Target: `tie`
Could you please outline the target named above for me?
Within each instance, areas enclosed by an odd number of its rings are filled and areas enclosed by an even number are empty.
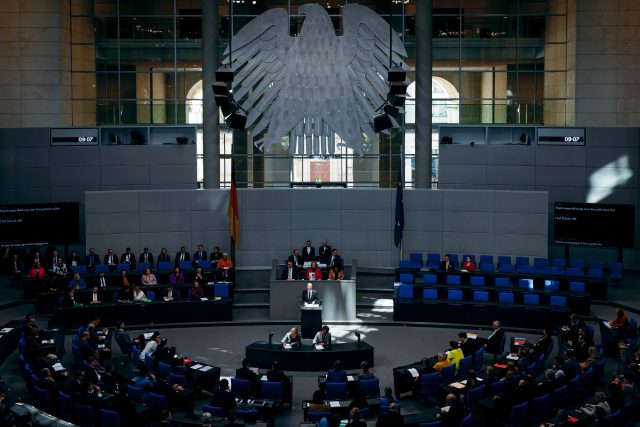
[[[180,261],[184,261],[184,254],[181,254],[181,256]]]
[[[105,280],[104,278],[101,278],[101,287],[106,287]]]
[[[148,262],[148,256],[149,255],[145,254],[145,262]]]
[[[308,298],[310,302],[311,299],[311,291],[308,292]]]
[[[291,279],[292,277],[292,269],[289,269],[288,278]]]

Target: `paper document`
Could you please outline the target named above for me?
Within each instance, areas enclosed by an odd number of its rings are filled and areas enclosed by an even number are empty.
[[[467,333],[467,337],[470,339],[477,339],[477,336],[479,336],[475,333]]]
[[[57,371],[61,371],[65,369],[61,363],[59,362],[52,365],[53,370],[57,372]]]
[[[202,372],[207,372],[212,369],[214,368],[211,366],[203,366],[203,367],[198,370]]]
[[[340,402],[338,401],[330,401],[330,407],[335,408],[339,408],[340,406]]]
[[[516,354],[512,353],[511,353],[505,357],[507,358],[507,359],[516,361],[520,359],[519,358]]]
[[[266,375],[262,375],[261,380],[262,381],[267,381],[268,379]]]
[[[286,349],[290,349],[293,347],[289,344],[285,344],[287,343],[283,344],[283,347]]]
[[[449,413],[448,412],[450,408],[450,406],[445,406],[441,408],[441,412],[445,413]]]
[[[465,386],[466,385],[459,382],[453,382],[455,383],[451,383],[449,386],[454,388],[457,389],[463,389]]]
[[[2,328],[0,331],[0,332],[5,333],[7,333],[13,330],[13,328]]]
[[[189,368],[196,370],[200,369],[203,365],[199,364],[196,364],[192,366]]]
[[[207,297],[203,297],[199,299],[202,301],[208,301],[208,298]]]
[[[349,375],[348,374],[347,379],[350,383],[351,382],[355,380],[355,378],[353,376]]]
[[[249,367],[250,370],[256,374],[260,373],[259,372],[259,368],[255,367]]]
[[[145,340],[147,340],[151,339],[151,338],[153,334],[153,332],[150,332],[142,334],[144,335]]]
[[[316,344],[315,347],[316,350],[324,350],[324,346],[321,344]]]
[[[411,377],[417,378],[419,375],[418,371],[414,368],[411,368],[407,371],[413,376]]]

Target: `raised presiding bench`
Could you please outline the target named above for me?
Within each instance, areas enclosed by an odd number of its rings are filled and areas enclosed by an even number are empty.
[[[114,325],[117,320],[124,320],[127,325],[179,323],[226,321],[232,321],[232,312],[231,301],[186,301],[135,303],[125,303],[117,304],[107,303],[56,309],[49,322],[49,327],[60,326],[67,328],[75,328],[88,322],[94,316],[100,317],[102,324],[106,326]]]
[[[278,280],[270,280],[270,320],[287,320],[291,321],[300,319],[300,306],[302,293],[306,288],[306,284],[310,282],[318,293],[318,297],[322,302],[322,318],[325,322],[332,321],[349,321],[356,320],[356,284],[354,280],[330,281],[332,280],[312,281],[298,280],[294,281]]]
[[[285,371],[325,371],[331,368],[334,361],[339,359],[343,361],[345,369],[358,369],[362,361],[368,362],[370,366],[374,366],[374,348],[366,342],[342,343],[332,344],[331,349],[321,350],[316,350],[314,346],[303,344],[300,349],[285,349],[278,343],[270,344],[264,341],[258,341],[246,346],[246,358],[251,361],[252,365],[261,369],[270,369],[273,361],[278,361],[281,369]]]

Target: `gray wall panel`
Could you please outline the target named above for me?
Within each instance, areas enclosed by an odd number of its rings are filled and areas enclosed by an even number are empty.
[[[487,167],[487,176],[486,180],[488,185],[499,184],[507,182],[508,183],[515,186],[531,186],[535,185],[535,166],[514,166],[492,165]]]
[[[101,183],[104,188],[116,186],[129,188],[132,185],[140,185],[148,187],[149,183],[149,171],[148,167],[132,166],[103,166],[100,171],[101,179]]]
[[[547,257],[547,252],[546,250],[538,252],[537,249],[547,245],[547,236],[503,234],[495,234],[495,246],[502,248],[502,253],[509,255],[539,257]]]
[[[161,164],[164,165],[193,165],[193,159],[196,152],[195,144],[191,145],[178,146],[172,145],[152,145],[148,146],[149,162],[153,165]]]
[[[349,209],[310,209],[305,201],[318,196],[316,189],[272,190],[239,190],[241,238],[235,261],[238,266],[270,265],[273,258],[284,260],[294,247],[300,249],[309,238],[316,249],[324,238],[350,263],[355,257],[361,265],[382,266],[396,266],[400,256],[399,249],[393,245],[393,225],[395,213],[395,190],[335,190],[335,199],[349,205]],[[531,193],[482,191],[414,190],[406,189],[405,197],[423,207],[445,207],[438,210],[405,210],[406,227],[403,244],[405,257],[410,252],[435,252],[509,254],[512,246],[502,247],[495,243],[494,224],[506,220],[497,213],[494,204],[515,214],[528,213],[537,202],[541,205],[539,215],[528,215],[513,232],[526,236],[535,236],[546,229],[546,193],[537,192]],[[173,255],[182,244],[192,251],[198,243],[203,243],[209,252],[215,244],[228,251],[229,238],[226,211],[228,190],[189,190],[181,192],[180,203],[167,207],[164,201],[178,198],[175,191],[139,191],[87,193],[87,223],[92,225],[87,231],[88,244],[123,230],[102,223],[107,221],[120,228],[120,222],[131,217],[138,219],[140,227],[132,241],[149,246],[155,254],[165,245]],[[291,205],[273,203],[274,195],[281,200],[291,200],[295,191],[300,208],[291,210]],[[123,213],[114,221],[116,210],[121,208],[124,197],[126,207],[136,206],[132,213]],[[547,244],[531,249],[531,254],[545,253]],[[303,226],[298,227],[290,218],[298,219]],[[511,227],[502,231],[511,232]]]
[[[45,188],[50,186],[49,168],[9,168],[0,170],[0,180],[5,188],[27,189],[28,188]]]
[[[538,146],[536,150],[536,164],[539,166],[586,166],[586,151],[584,146]]]
[[[535,146],[517,145],[487,145],[487,165],[535,165]]]
[[[86,234],[137,234],[140,230],[137,213],[121,213],[106,211],[99,213],[87,213],[86,216],[87,221],[86,226]]]
[[[13,168],[19,167],[22,168],[47,168],[49,165],[49,151],[38,148],[23,148],[13,147],[0,150],[0,154],[1,158],[0,163],[0,167]]]
[[[639,160],[640,152],[639,147],[590,147],[587,151],[587,166],[596,168],[604,166],[617,166],[621,163],[633,169],[637,169],[639,166]]]
[[[51,187],[64,186],[73,186],[82,189],[86,187],[93,187],[100,186],[100,176],[96,172],[96,168],[89,166],[69,166],[53,168],[51,170]]]
[[[101,164],[104,166],[148,166],[150,162],[149,159],[149,150],[148,146],[101,146]]]
[[[472,147],[469,145],[458,144],[446,145],[440,144],[440,153],[442,154],[446,153],[447,158],[451,161],[447,164],[456,165],[469,165],[482,164],[487,162],[487,145],[483,144],[479,144]]]
[[[439,169],[439,179],[441,179],[445,182],[451,182],[459,184],[480,185],[486,185],[486,165],[467,165],[451,164],[444,168]]]
[[[405,210],[410,211],[418,210],[427,211],[442,211],[442,195],[445,194],[441,191],[431,191],[427,192],[423,191],[408,191],[403,193],[403,195]]]
[[[112,248],[118,257],[125,251],[126,247],[131,247],[135,253],[140,252],[135,248],[139,247],[138,235],[129,233],[123,234],[116,233],[112,234],[101,234],[95,235],[87,234],[87,241],[92,243],[87,244],[87,248],[94,247],[102,262],[104,257],[107,253],[108,248]]]
[[[291,205],[294,210],[316,210],[321,211],[324,209],[340,209],[341,207],[340,190],[332,189],[317,189],[313,191],[310,191],[302,189],[294,189],[291,194],[292,196],[292,203]]]
[[[547,234],[547,213],[530,213],[521,212],[517,213],[495,213],[495,234],[519,234],[523,228],[525,223],[529,233],[544,236]]]
[[[65,146],[60,146],[56,147],[51,147],[51,167],[70,166],[91,166],[95,167],[100,165],[100,147],[96,146],[83,147]]]
[[[184,188],[196,188],[196,169],[191,165],[179,165],[168,164],[160,166],[152,166],[149,171],[149,182],[151,185],[170,184],[183,184]]]
[[[547,213],[547,206],[548,196],[546,192],[539,191],[535,192],[498,191],[495,191],[495,212],[522,212],[526,213],[530,212],[535,213]]]
[[[560,185],[565,186],[582,186],[585,181],[586,168],[581,166],[581,167],[542,166],[536,167],[536,186],[556,186]]]

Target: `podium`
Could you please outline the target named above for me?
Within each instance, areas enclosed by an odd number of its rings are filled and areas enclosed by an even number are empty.
[[[311,305],[305,306],[304,304],[300,306],[301,328],[301,337],[304,339],[313,339],[316,333],[321,329],[322,323],[322,305]]]

